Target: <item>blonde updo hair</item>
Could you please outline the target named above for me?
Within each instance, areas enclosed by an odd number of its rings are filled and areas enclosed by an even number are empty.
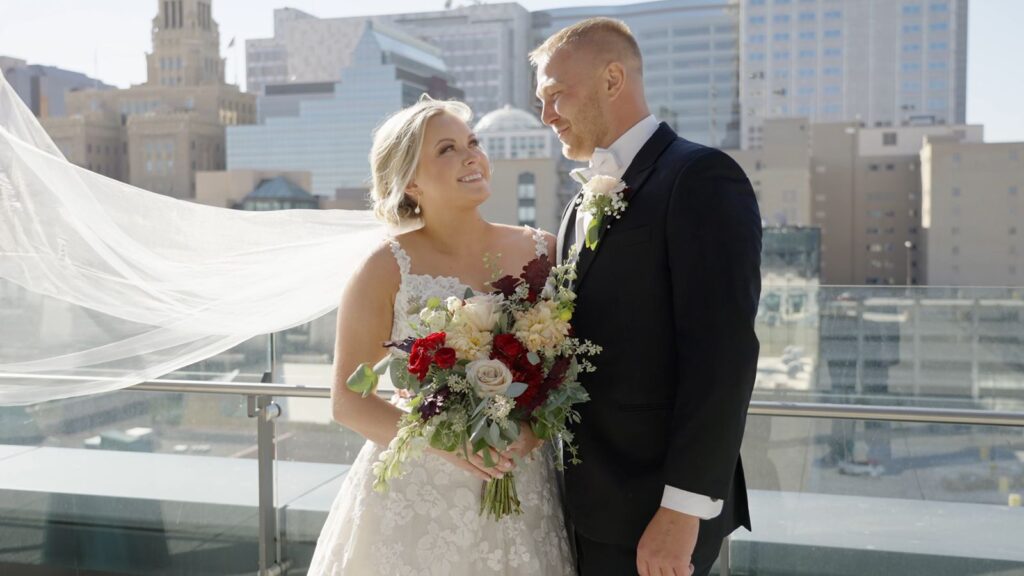
[[[375,216],[389,225],[398,226],[410,219],[417,218],[415,211],[417,202],[405,193],[405,189],[414,176],[418,165],[427,122],[430,118],[447,112],[468,123],[472,116],[472,111],[466,104],[453,100],[435,100],[425,93],[416,104],[405,108],[388,117],[375,131],[370,156],[372,175],[371,197]]]

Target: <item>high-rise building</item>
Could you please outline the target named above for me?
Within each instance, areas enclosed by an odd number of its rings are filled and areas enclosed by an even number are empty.
[[[338,81],[342,69],[351,65],[353,52],[363,33],[368,17],[351,17],[323,19],[293,8],[274,9],[274,35],[270,38],[245,40],[247,92],[262,95],[264,86],[271,84],[302,83],[334,83]]]
[[[517,3],[505,3],[469,5],[446,10],[388,16],[388,18],[413,34],[440,48],[457,87],[465,93],[465,101],[480,116],[507,105],[526,110],[531,109],[534,101],[532,72],[528,62],[528,53],[534,46],[530,37],[532,21],[530,12]]]
[[[89,88],[101,90],[114,88],[84,74],[51,66],[37,65],[29,65],[26,61],[10,57],[0,56],[0,70],[9,84],[30,109],[37,118],[58,117],[66,115],[65,96],[67,92]]]
[[[158,12],[152,23],[153,51],[147,55],[147,82],[124,90],[104,90],[86,89],[69,93],[66,98],[68,116],[63,118],[43,118],[44,127],[69,160],[81,166],[155,192],[186,199],[195,198],[195,171],[223,169],[225,161],[225,126],[255,121],[255,98],[223,82],[224,65],[219,56],[219,34],[217,24],[212,18],[210,0],[168,0],[157,2]]]
[[[794,116],[808,117],[812,123],[853,122],[872,128],[921,124],[961,124],[965,122],[966,70],[967,0],[742,0],[739,22],[741,33],[741,63],[740,88],[743,113],[742,148],[761,146],[763,121],[768,118]]]
[[[738,148],[740,143],[739,54],[738,0],[661,0],[616,6],[588,6],[547,10],[534,12],[535,46],[558,30],[588,17],[603,16],[620,19],[630,27],[638,42],[644,61],[644,84],[647,101],[656,117],[672,126],[681,136],[702,144],[723,148]]]
[[[927,138],[920,154],[923,186],[923,225],[927,239],[927,280],[930,285],[1019,286],[1024,285],[1024,164],[1024,142],[1004,143],[986,143],[947,136]]]
[[[822,283],[845,285],[903,285],[923,283],[925,241],[922,231],[922,170],[920,152],[926,137],[953,136],[969,142],[982,142],[982,126],[940,126],[863,128],[851,123],[825,123],[812,125],[811,189],[812,193],[812,224],[822,230]]]
[[[514,2],[490,5],[473,5],[439,11],[369,17],[321,18],[291,8],[275,9],[273,38],[247,40],[247,90],[262,94],[263,87],[271,84],[337,82],[342,69],[353,63],[353,53],[367,22],[389,23],[438,48],[456,87],[463,91],[465,100],[477,114],[483,115],[506,104],[525,109],[532,104],[531,73],[527,59],[530,46],[531,16],[526,9]]]
[[[460,98],[463,94],[451,85],[452,81],[439,50],[393,26],[378,22],[367,21],[360,39],[351,55],[351,65],[340,71],[340,80],[329,93],[312,87],[306,91],[318,97],[297,103],[297,116],[290,113],[267,117],[264,125],[230,127],[227,131],[227,166],[229,170],[244,169],[308,171],[312,174],[311,193],[328,198],[364,198],[370,176],[368,158],[374,129],[390,114],[416,102],[424,92],[438,99]],[[322,87],[323,82],[309,85]],[[274,92],[268,85],[265,91]]]

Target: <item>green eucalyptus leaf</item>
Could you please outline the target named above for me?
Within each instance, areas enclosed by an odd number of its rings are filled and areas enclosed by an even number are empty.
[[[599,232],[602,219],[604,218],[598,217],[594,217],[591,221],[587,228],[585,236],[585,244],[587,248],[594,250],[598,243],[600,236]]]
[[[360,394],[365,397],[372,393],[375,389],[378,381],[377,375],[368,363],[362,363],[347,380],[346,385],[349,390]]]
[[[511,398],[516,398],[526,391],[529,385],[521,382],[513,382],[506,391],[505,395]]]
[[[385,355],[373,368],[373,372],[379,376],[381,376],[386,373],[389,369],[392,359],[391,355]]]

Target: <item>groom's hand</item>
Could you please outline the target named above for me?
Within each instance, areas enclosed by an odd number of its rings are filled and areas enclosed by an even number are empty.
[[[694,572],[691,557],[697,541],[700,518],[661,507],[647,526],[639,542],[637,550],[637,568],[640,576],[688,576]]]

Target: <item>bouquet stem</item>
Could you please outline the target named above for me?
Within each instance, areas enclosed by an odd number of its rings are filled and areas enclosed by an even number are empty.
[[[487,514],[497,520],[510,515],[520,515],[522,511],[516,488],[515,480],[513,474],[505,474],[503,478],[491,479],[485,484],[483,497],[481,503],[481,515]]]

